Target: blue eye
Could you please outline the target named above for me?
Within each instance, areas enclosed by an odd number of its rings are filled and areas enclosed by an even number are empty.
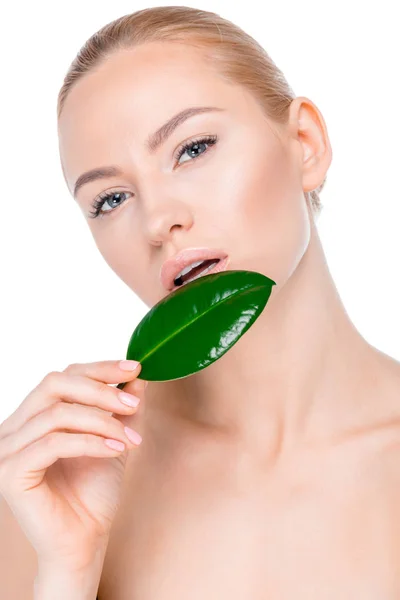
[[[178,162],[181,157],[186,151],[191,150],[204,144],[213,145],[217,142],[217,136],[204,136],[206,137],[201,137],[197,139],[191,140],[185,143],[179,147],[174,157]],[[197,158],[198,154],[192,158]],[[204,155],[204,152],[199,153]]]
[[[116,191],[98,195],[100,196],[94,200],[91,206],[94,210],[93,212],[89,212],[89,218],[95,218],[100,215],[100,217],[104,216],[105,214],[113,212],[122,202],[119,204],[106,211],[102,210],[103,205],[110,199],[114,197],[119,197],[128,193],[123,191]],[[186,142],[179,147],[174,157],[178,161],[185,152],[190,150],[191,151],[196,149],[197,153],[199,147],[206,145],[212,146],[217,143],[218,138],[216,135],[212,136],[211,135],[202,137]],[[196,155],[191,159],[196,159],[208,150],[206,150]]]
[[[97,200],[96,198],[92,204],[93,209],[94,207],[94,212],[89,212],[89,218],[96,218],[100,214],[101,217],[106,213],[112,212],[116,208],[115,206],[109,210],[105,211],[101,210],[104,204],[110,199],[114,197],[119,197],[122,195],[129,193],[130,192],[110,192],[100,196]]]

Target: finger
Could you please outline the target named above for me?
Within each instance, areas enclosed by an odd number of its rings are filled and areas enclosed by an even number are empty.
[[[106,384],[117,381],[133,381],[142,368],[140,364],[132,371],[126,371],[119,368],[120,361],[103,361],[103,363],[82,364],[72,364],[62,372],[53,371],[47,374],[39,384],[33,389],[19,406],[0,426],[0,438],[10,434],[22,427],[27,421],[44,410],[49,406],[62,399],[68,402],[76,402],[95,406],[111,412],[127,412],[119,400],[119,390]]]
[[[123,392],[131,394],[138,398],[140,402],[136,409],[132,415],[128,414],[117,414],[111,413],[115,418],[125,425],[132,426],[131,423],[133,423],[133,427],[135,427],[135,423],[137,420],[142,421],[141,417],[145,408],[146,401],[145,399],[146,397],[147,381],[137,379],[125,385]]]
[[[75,363],[68,366],[63,372],[75,375],[80,375],[88,377],[95,380],[109,384],[116,384],[137,378],[137,377],[141,370],[141,363],[137,364],[136,368],[132,369],[122,368],[126,363],[132,363],[132,367],[135,361],[131,361],[117,360],[119,361],[109,360],[110,361],[105,361],[89,363]]]
[[[16,492],[22,492],[32,489],[41,483],[47,469],[59,459],[85,456],[96,457],[123,456],[126,448],[116,449],[107,446],[104,437],[88,433],[80,433],[76,434],[56,431],[49,433],[31,444],[21,451],[0,464],[0,493],[6,498]]]
[[[147,389],[148,381],[143,380],[139,379],[135,379],[132,381],[128,382],[126,386],[121,391],[140,396],[145,393]]]
[[[115,418],[108,415],[102,411],[95,411],[88,407],[77,404],[70,404],[63,402],[59,402],[29,420],[24,426],[11,435],[4,437],[0,440],[0,462],[19,452],[46,435],[56,431],[64,431],[73,433],[82,432],[90,433],[117,440],[127,445],[130,449],[138,444],[128,437],[122,423]]]

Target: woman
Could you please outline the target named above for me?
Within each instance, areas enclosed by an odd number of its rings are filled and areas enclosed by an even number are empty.
[[[151,383],[145,392],[138,367],[129,374],[119,371],[117,361],[70,366],[62,373],[51,373],[0,429],[0,455],[3,465],[2,490],[38,556],[37,598],[91,598],[97,590],[99,600],[212,599],[394,599],[399,597],[398,424],[399,363],[367,343],[350,321],[329,271],[315,224],[321,208],[319,197],[333,156],[324,119],[312,100],[294,95],[280,70],[251,36],[214,13],[183,7],[159,7],[136,12],[107,25],[87,42],[68,72],[59,96],[58,123],[61,162],[68,189],[78,203],[101,254],[118,276],[150,307],[171,292],[182,263],[169,272],[161,267],[184,249],[201,248],[200,255],[188,255],[188,261],[228,257],[226,268],[259,271],[277,282],[265,309],[255,324],[229,352],[211,366],[185,379]],[[116,408],[118,390],[105,384],[121,382],[142,401],[135,409]],[[127,450],[105,450],[104,437],[127,443]],[[18,464],[25,487],[10,484]],[[141,435],[130,443],[123,430],[125,424]],[[41,443],[53,431],[52,445]],[[32,452],[33,441],[42,454]]]

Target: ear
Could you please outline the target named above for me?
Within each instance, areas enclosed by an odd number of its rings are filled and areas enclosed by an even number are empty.
[[[326,125],[323,117],[321,113],[312,101],[303,96],[294,98],[290,106],[289,119],[288,125],[291,136],[300,144],[300,167],[302,174],[302,184],[304,192],[312,191],[319,187],[325,178],[328,169],[332,160],[332,151]]]

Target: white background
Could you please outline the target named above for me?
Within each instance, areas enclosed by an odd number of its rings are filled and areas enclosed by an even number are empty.
[[[70,63],[87,38],[105,24],[125,14],[152,6],[173,4],[115,0],[110,2],[71,1],[67,2],[8,2],[1,10],[1,141],[2,155],[1,184],[1,367],[0,423],[11,413],[50,370],[62,370],[70,363],[124,358],[132,331],[149,309],[113,272],[97,250],[81,211],[70,195],[62,176],[58,151],[56,116],[57,94]],[[332,275],[347,310],[356,327],[371,344],[400,360],[399,217],[399,163],[400,159],[399,76],[400,45],[395,0],[375,2],[360,1],[282,0],[271,2],[223,2],[203,0],[185,5],[215,12],[232,21],[259,41],[284,73],[297,96],[304,95],[313,100],[325,118],[333,150],[333,159],[321,199],[325,207],[317,224]]]

